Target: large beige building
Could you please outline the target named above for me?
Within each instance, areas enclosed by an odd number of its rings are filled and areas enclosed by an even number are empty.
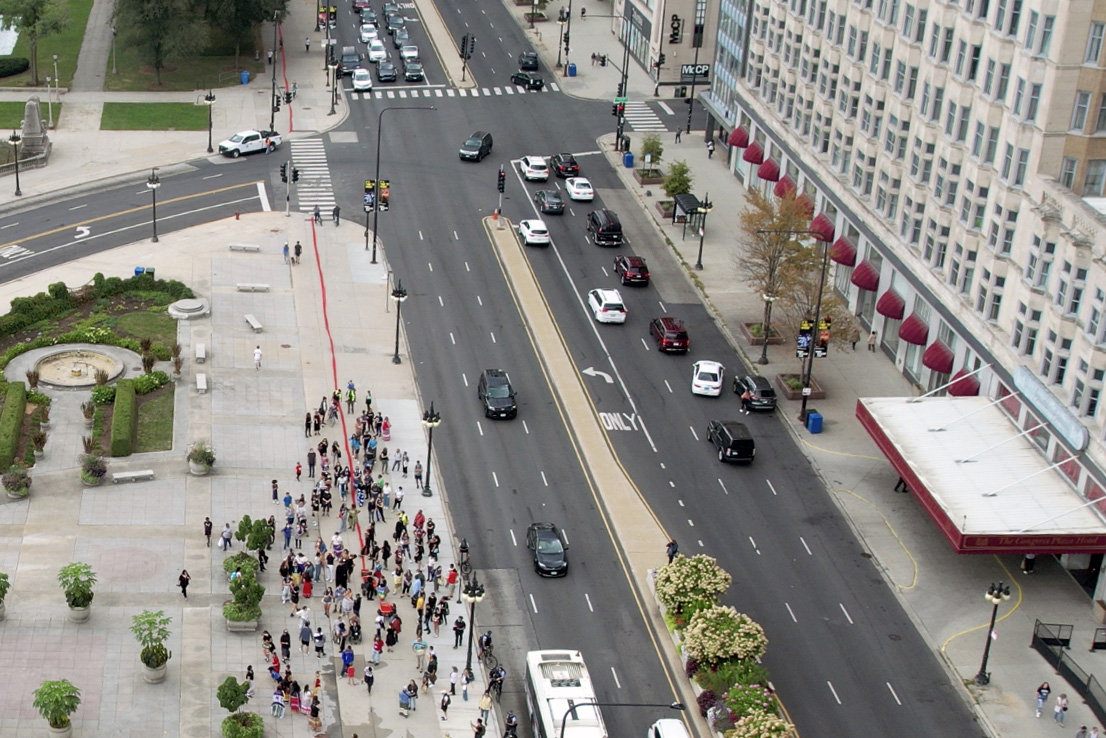
[[[782,189],[794,183],[833,227],[834,284],[895,364],[923,389],[938,388],[960,373],[991,365],[978,374],[983,394],[1023,393],[1028,412],[1015,421],[1027,428],[1049,421],[1031,434],[1072,485],[1092,499],[1102,496],[1106,471],[1106,266],[1106,140],[1106,0],[721,0],[713,84],[700,98],[712,115],[712,131],[729,150],[731,170],[749,186]],[[953,387],[960,393],[977,389],[966,382]]]

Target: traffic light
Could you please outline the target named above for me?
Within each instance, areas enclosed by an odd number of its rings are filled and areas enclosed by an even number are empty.
[[[288,163],[282,163],[280,167],[281,179],[282,182],[286,183],[288,182],[287,171]]]
[[[613,116],[617,116],[618,114],[619,106],[617,103],[613,103],[612,106],[612,110],[611,115]]]
[[[284,102],[289,105],[292,101],[292,93],[290,92],[285,92],[284,95]]]
[[[497,188],[500,193],[504,192],[505,188],[506,176],[502,166],[498,172],[497,179]]]
[[[468,49],[468,56],[465,58],[471,58],[474,52],[475,48],[475,35],[471,35],[469,38]]]
[[[294,183],[298,182],[300,175],[298,168],[293,168],[292,173],[292,182]]]
[[[470,35],[468,34],[464,34],[461,41],[460,48],[460,55],[462,59],[468,59],[468,46]]]
[[[615,106],[616,108],[616,115],[620,117],[624,115],[625,107],[625,103],[619,103]]]
[[[666,55],[662,51],[659,55],[657,64],[658,68],[662,67],[665,63],[666,59]]]
[[[569,47],[569,33],[565,31],[563,40],[564,44],[564,49],[566,53],[570,50]]]
[[[602,67],[606,67],[607,65],[607,57],[604,53],[604,55],[600,55],[599,59],[601,68]]]

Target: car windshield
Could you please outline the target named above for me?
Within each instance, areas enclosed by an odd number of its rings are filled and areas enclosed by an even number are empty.
[[[538,170],[543,170],[547,169],[547,164],[543,161],[531,161],[529,166],[533,169]]]
[[[505,386],[496,386],[487,388],[487,397],[491,398],[502,399],[509,398],[510,394],[508,388]]]
[[[481,139],[477,138],[469,138],[465,143],[465,147],[479,148],[481,145]]]
[[[590,183],[586,182],[576,182],[574,186],[577,190],[586,191],[591,189]]]
[[[558,554],[563,553],[563,546],[557,537],[541,537],[537,539],[536,548],[537,552],[541,554]]]
[[[244,140],[245,134],[238,133],[234,135],[229,139],[232,142],[238,143]]]

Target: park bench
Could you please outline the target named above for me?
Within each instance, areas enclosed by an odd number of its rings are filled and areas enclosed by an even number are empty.
[[[197,343],[195,350],[195,356],[196,362],[201,364],[206,362],[206,344],[202,343]]]
[[[143,480],[152,480],[154,477],[154,470],[138,470],[112,473],[112,479],[113,483],[118,483],[122,481],[126,481],[135,482]]]
[[[262,324],[257,319],[254,315],[250,314],[246,314],[245,319],[246,321],[254,331],[256,333],[262,332],[263,328]]]
[[[260,251],[260,245],[255,244],[231,243],[229,246],[229,251],[248,252],[255,253]]]
[[[237,291],[242,292],[268,292],[270,288],[269,284],[251,283],[237,283],[236,286]]]
[[[208,386],[206,374],[202,373],[198,373],[196,376],[196,384],[198,393],[202,394],[206,394],[208,390]]]

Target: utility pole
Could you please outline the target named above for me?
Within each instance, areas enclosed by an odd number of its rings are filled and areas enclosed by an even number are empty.
[[[274,55],[272,63],[271,88],[271,98],[270,103],[271,113],[269,131],[275,130],[275,113],[278,107],[279,101],[276,90],[276,57],[279,52],[278,41],[278,14],[274,12],[273,23],[273,29],[274,37],[272,50]]]

